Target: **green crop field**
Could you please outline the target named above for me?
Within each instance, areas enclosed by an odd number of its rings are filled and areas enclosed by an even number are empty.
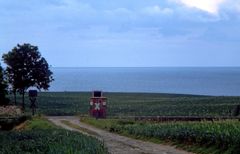
[[[204,96],[188,95],[166,94],[158,94],[136,93],[107,93],[103,94],[108,98],[108,116],[231,116],[233,113],[237,105],[240,105],[240,97],[218,97]],[[50,115],[65,115],[88,114],[89,104],[89,100],[91,96],[91,92],[50,92],[48,93],[40,93],[38,100],[38,113]],[[29,105],[28,97],[26,97],[26,103]],[[18,102],[21,102],[21,98],[18,96]]]
[[[79,133],[74,132],[65,130],[58,128],[46,120],[40,118],[36,118],[31,121],[29,121],[23,130],[17,131],[16,130],[5,132],[7,131],[0,131],[0,154],[23,154],[27,153],[48,154],[103,154],[107,153],[107,149],[105,148],[103,143],[94,138],[83,135]]]
[[[82,121],[100,128],[105,129],[109,131],[129,136],[136,138],[153,141],[158,143],[161,142],[171,142],[175,144],[179,145],[187,150],[192,151],[197,153],[208,154],[216,153],[227,154],[240,154],[240,122],[235,120],[228,121],[202,122],[171,122],[161,123],[139,122],[126,120],[108,119],[97,120],[90,118],[82,118],[81,121]]]
[[[182,146],[188,150],[203,154],[216,153],[236,154],[240,153],[239,149],[240,141],[240,124],[238,120],[211,122],[171,122],[159,123],[132,121],[113,120],[109,119],[103,120],[92,120],[85,120],[85,122],[110,131],[138,138],[162,142],[170,141]],[[221,97],[205,96],[189,95],[167,94],[135,93],[107,93],[103,94],[108,98],[108,106],[107,110],[109,118],[113,117],[144,116],[188,116],[232,116],[240,103],[240,97]],[[71,147],[72,141],[79,143],[80,146],[92,147],[92,144],[97,144],[96,149],[92,149],[91,154],[95,150],[105,152],[102,143],[99,142],[91,138],[87,138],[81,134],[73,133],[73,135],[67,131],[61,130],[56,131],[48,128],[48,130],[43,130],[33,129],[38,126],[32,124],[30,129],[20,133],[11,132],[12,135],[1,133],[0,135],[6,139],[0,143],[3,145],[10,150],[15,143],[20,149],[25,146],[25,142],[14,143],[16,142],[12,138],[26,138],[31,140],[29,145],[33,144],[33,147],[35,146],[35,138],[41,138],[38,143],[41,147],[41,149],[49,150],[47,146],[42,142],[50,142],[52,147],[58,147],[65,143],[61,150],[65,152],[69,148],[71,153],[74,148]],[[91,96],[91,92],[49,92],[47,93],[39,93],[38,100],[38,106],[37,113],[48,115],[88,115],[89,101]],[[36,150],[36,148],[33,149],[27,146],[27,151]],[[29,106],[28,96],[26,98],[26,106]],[[18,105],[20,105],[21,99],[18,95]],[[52,137],[56,134],[62,138]],[[75,141],[79,139],[79,134],[83,140]],[[26,112],[30,112],[29,107]],[[80,144],[84,142],[84,146]],[[12,96],[9,96],[13,101]]]

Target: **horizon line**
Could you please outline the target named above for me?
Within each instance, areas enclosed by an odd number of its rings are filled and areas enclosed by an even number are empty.
[[[240,68],[240,66],[50,66],[50,68]]]

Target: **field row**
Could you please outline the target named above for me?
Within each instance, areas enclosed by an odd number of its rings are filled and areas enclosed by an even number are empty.
[[[142,122],[138,122],[126,120],[116,120],[112,119],[106,120],[98,120],[86,118],[83,118],[82,121],[100,128],[105,129],[109,131],[134,137],[149,140],[157,140],[167,142],[171,141],[172,142],[180,144],[191,145],[198,146],[204,149],[201,151],[193,151],[195,152],[208,154],[211,153],[236,154],[240,154],[240,122],[232,120],[231,121],[197,122],[178,122],[158,123]]]
[[[135,121],[144,121],[149,122],[147,121],[154,122],[162,122],[179,121],[200,121],[198,122],[203,121],[210,121],[214,122],[214,121],[231,120],[236,120],[240,121],[240,117],[227,117],[229,116],[225,117],[219,116],[215,117],[209,116],[136,116],[134,117],[133,117]]]

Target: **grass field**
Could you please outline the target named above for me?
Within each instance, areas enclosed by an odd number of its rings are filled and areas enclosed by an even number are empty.
[[[240,97],[217,97],[205,96],[187,95],[167,94],[133,93],[106,93],[104,94],[108,99],[108,116],[231,116],[233,112],[237,105],[240,105]],[[38,100],[38,113],[50,115],[65,115],[88,114],[89,104],[89,100],[91,96],[91,92],[50,92],[48,93],[40,93]],[[26,99],[26,103],[28,107],[29,105],[28,96]],[[21,102],[20,96],[17,102]]]
[[[27,122],[25,126],[19,130],[4,132],[6,131],[0,131],[0,154],[24,154],[31,153],[36,154],[34,153],[41,154],[103,154],[107,153],[107,149],[105,148],[103,143],[94,138],[83,135],[79,133],[64,130],[57,127],[43,118],[35,118],[32,120]]]

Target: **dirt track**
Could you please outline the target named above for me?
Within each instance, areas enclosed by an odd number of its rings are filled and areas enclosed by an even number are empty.
[[[111,154],[190,154],[190,153],[180,150],[177,149],[173,147],[164,145],[151,143],[133,139],[115,134],[96,128],[86,124],[80,122],[78,117],[69,116],[65,116],[63,117],[47,117],[50,121],[59,126],[69,130],[81,132],[87,134],[88,130],[89,132],[93,132],[88,135],[94,136],[100,139],[101,140],[103,140],[108,149]],[[77,125],[87,131],[84,132],[78,129],[75,129],[66,125],[60,121],[65,120]]]

